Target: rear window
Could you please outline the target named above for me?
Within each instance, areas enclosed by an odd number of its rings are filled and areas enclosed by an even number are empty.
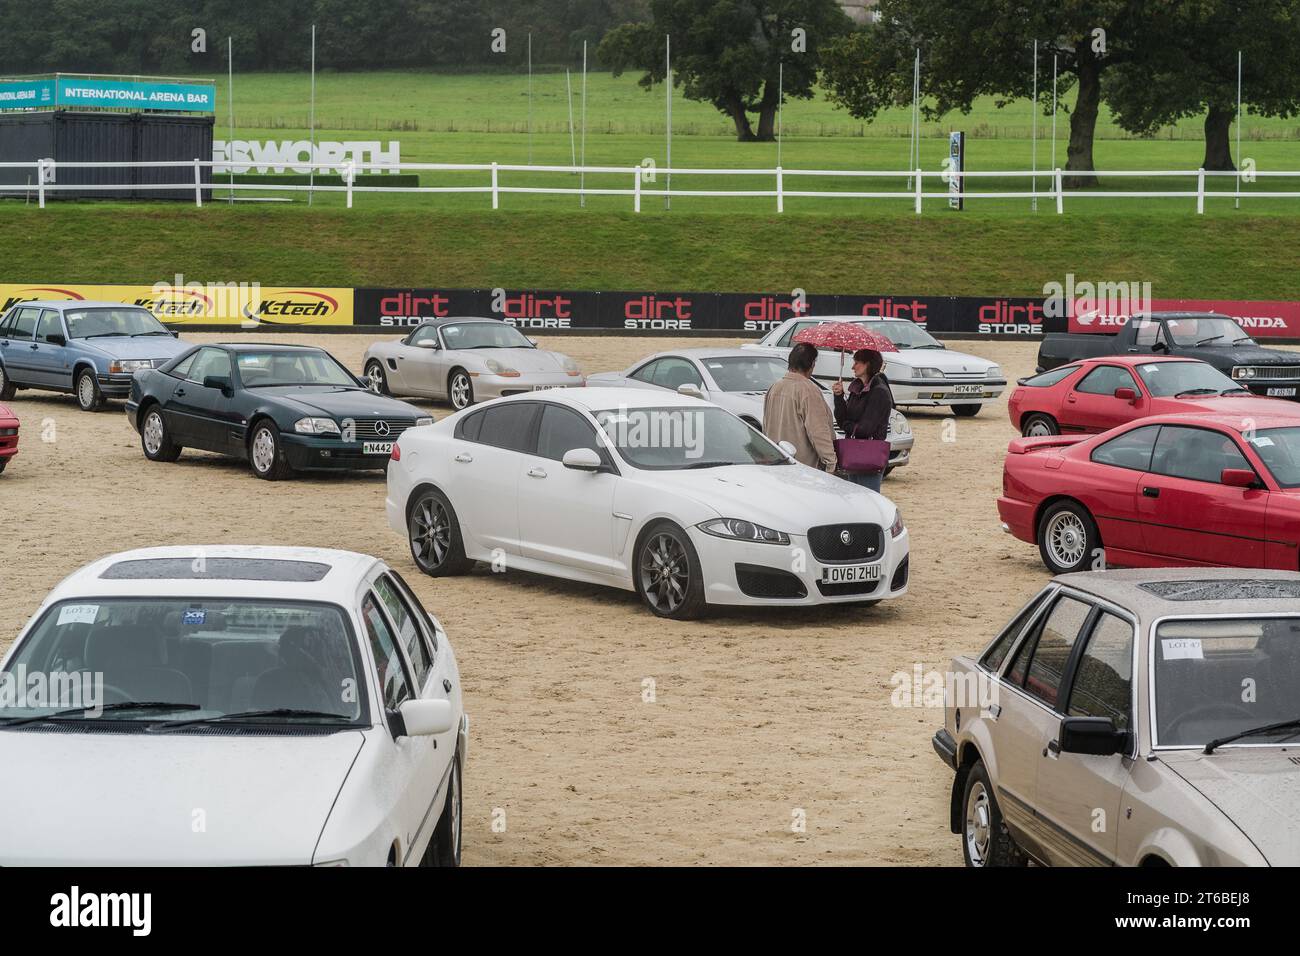
[[[100,579],[121,580],[166,579],[171,580],[246,580],[302,583],[319,581],[330,571],[330,566],[322,563],[276,559],[246,558],[207,558],[200,555],[193,557],[125,560],[113,564],[100,575]]]

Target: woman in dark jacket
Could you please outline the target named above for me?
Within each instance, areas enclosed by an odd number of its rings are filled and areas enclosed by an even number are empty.
[[[861,349],[854,353],[853,369],[854,379],[846,389],[841,381],[833,385],[835,422],[848,438],[887,440],[890,415],[894,407],[892,393],[883,372],[883,358],[879,352],[871,349]],[[884,471],[869,473],[844,473],[847,479],[879,492]]]

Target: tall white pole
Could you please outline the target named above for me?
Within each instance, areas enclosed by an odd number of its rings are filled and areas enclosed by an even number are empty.
[[[666,175],[665,209],[671,209],[672,132],[672,100],[673,82],[671,60],[671,36],[666,34],[666,84],[666,160],[668,171]]]
[[[1051,151],[1052,169],[1056,170],[1056,154],[1055,150],[1056,142],[1057,114],[1057,101],[1058,55],[1054,53],[1053,60],[1053,99],[1052,122],[1052,132]]]
[[[313,205],[315,161],[316,157],[315,150],[314,124],[315,86],[315,62],[316,40],[316,28],[314,23],[311,27],[311,70],[309,122],[309,130],[311,161],[312,165],[309,170],[309,206]]]
[[[1031,127],[1031,210],[1037,212],[1036,135],[1036,127],[1038,103],[1037,98],[1038,63],[1038,42],[1035,38],[1034,43],[1033,67],[1032,102]]]
[[[777,161],[778,168],[782,166],[783,124],[783,60],[779,65],[778,100]]]
[[[1241,182],[1240,169],[1241,160],[1242,92],[1242,52],[1239,50],[1238,61],[1238,67],[1236,135],[1237,142],[1236,173],[1236,194],[1234,202],[1234,209],[1240,209],[1240,186]]]
[[[916,169],[919,164],[919,114],[918,110],[920,57],[918,48],[914,59],[913,98],[910,136],[909,141],[909,171]],[[910,174],[907,181],[908,189],[912,188],[912,178]]]
[[[587,72],[588,68],[587,41],[584,40],[583,47],[582,109],[581,163],[580,184],[580,205],[585,207],[585,169],[586,165],[585,152],[587,133]]]
[[[532,39],[531,31],[528,35],[527,55],[528,61],[528,164],[533,165],[533,79],[532,56]]]
[[[233,205],[234,193],[234,174],[233,169],[234,147],[233,79],[232,38],[228,35],[228,104],[229,126],[228,154],[232,162],[228,167],[230,183],[229,198],[229,203]]]
[[[574,115],[573,110],[571,76],[570,70],[566,67],[566,85],[568,104],[569,125],[571,144],[571,166],[576,167],[577,163],[576,145],[574,127]]]

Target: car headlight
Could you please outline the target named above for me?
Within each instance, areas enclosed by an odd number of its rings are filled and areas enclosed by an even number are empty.
[[[571,357],[565,356],[561,356],[561,364],[563,369],[567,375],[576,377],[581,374],[579,366]]]
[[[1254,378],[1256,374],[1256,368],[1247,366],[1233,367],[1232,374],[1233,379],[1245,379]]]
[[[906,418],[896,410],[890,412],[889,425],[890,430],[901,436],[911,434],[911,429],[910,424]]]
[[[720,537],[744,541],[785,545],[790,543],[789,535],[742,519],[720,518],[702,523],[698,527],[707,533]]]
[[[327,418],[304,418],[297,421],[294,426],[294,431],[301,434],[313,434],[317,435],[328,434],[340,435],[340,428],[334,420]]]
[[[944,372],[936,368],[918,367],[913,369],[913,378],[930,379],[936,378],[941,379],[945,378]]]
[[[153,362],[150,360],[116,360],[111,363],[109,370],[111,374],[118,374],[133,373],[139,370],[153,368]]]
[[[901,509],[896,509],[894,520],[890,528],[891,537],[896,538],[902,534],[905,529],[901,513]]]
[[[431,417],[424,417],[415,419],[415,426],[425,426],[434,424],[435,419]]]
[[[324,861],[311,864],[315,867],[349,867],[350,865],[347,859],[337,859],[335,860]]]
[[[496,375],[504,377],[519,377],[520,373],[516,370],[500,363],[493,359],[486,359],[485,366],[490,373]]]
[[[987,368],[985,375],[989,378],[1002,378],[1002,372],[999,366],[994,365]]]

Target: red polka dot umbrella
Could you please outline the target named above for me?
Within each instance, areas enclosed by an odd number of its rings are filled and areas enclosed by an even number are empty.
[[[840,378],[843,378],[844,355],[862,349],[869,349],[881,352],[897,352],[898,348],[893,342],[883,335],[870,330],[859,322],[824,322],[801,331],[794,336],[794,342],[811,344],[820,349],[829,349],[841,352]]]

